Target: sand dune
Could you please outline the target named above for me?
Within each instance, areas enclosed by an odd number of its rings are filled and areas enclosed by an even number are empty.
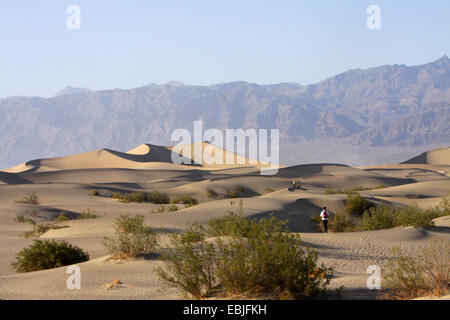
[[[26,184],[31,182],[13,173],[6,172],[0,171],[0,184]]]
[[[206,223],[209,219],[224,216],[231,210],[238,211],[239,199],[230,199],[225,196],[229,190],[241,190],[239,194],[243,202],[243,215],[250,218],[264,217],[272,214],[282,219],[289,219],[289,229],[300,234],[305,244],[318,249],[321,262],[335,266],[337,276],[331,281],[331,288],[346,287],[348,293],[343,296],[349,299],[376,298],[378,292],[366,289],[366,267],[375,264],[381,266],[393,255],[392,248],[398,246],[411,256],[432,239],[450,239],[450,217],[436,218],[436,227],[428,229],[402,228],[365,232],[318,234],[317,224],[311,221],[311,216],[319,214],[321,207],[326,206],[332,213],[342,209],[346,200],[346,194],[327,194],[326,189],[377,188],[361,191],[362,195],[376,202],[383,200],[395,204],[417,204],[422,207],[436,204],[450,192],[449,162],[445,158],[448,151],[436,150],[424,156],[421,163],[408,163],[356,168],[338,164],[312,164],[281,168],[275,176],[262,176],[259,169],[263,164],[251,164],[248,158],[242,158],[243,163],[234,166],[176,165],[171,162],[171,148],[144,144],[124,153],[106,149],[60,158],[34,160],[0,172],[0,275],[0,299],[180,299],[179,295],[173,290],[160,291],[162,284],[152,271],[163,263],[154,259],[141,259],[124,263],[105,262],[108,253],[102,243],[103,237],[113,235],[112,223],[121,213],[144,214],[147,223],[156,229],[160,235],[163,247],[167,247],[170,232],[184,229],[194,222]],[[42,221],[51,221],[64,210],[74,218],[87,209],[94,211],[99,218],[64,222],[67,228],[47,231],[40,239],[65,239],[89,252],[91,261],[79,264],[83,273],[82,290],[68,290],[65,286],[67,275],[64,268],[15,275],[9,265],[18,251],[30,244],[32,240],[21,237],[23,232],[32,230],[32,225],[15,221],[17,213],[29,215],[35,210]],[[124,192],[165,192],[172,198],[186,193],[200,201],[199,205],[187,208],[178,203],[178,211],[167,213],[153,213],[160,205],[145,203],[122,203],[110,198],[115,191]],[[14,201],[34,191],[39,197],[40,205],[22,204]],[[119,277],[125,286],[110,290],[102,290],[102,285],[111,281]],[[289,190],[293,178],[301,183],[301,190]],[[100,196],[91,196],[93,189],[100,191]],[[216,196],[207,193],[207,189],[215,190]]]
[[[448,148],[443,148],[437,149],[423,153],[422,154],[418,156],[403,162],[403,164],[425,164],[446,165],[450,165],[450,147],[446,147]]]

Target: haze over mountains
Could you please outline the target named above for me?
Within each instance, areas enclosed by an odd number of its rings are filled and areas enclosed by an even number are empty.
[[[281,164],[295,164],[309,162],[337,162],[361,165],[403,160],[417,153],[450,143],[450,60],[446,55],[438,60],[419,66],[389,65],[363,70],[351,70],[315,84],[304,86],[293,83],[262,85],[244,82],[225,83],[208,86],[191,86],[173,82],[163,85],[151,85],[129,90],[120,89],[99,91],[68,87],[52,98],[28,97],[13,97],[0,99],[0,169],[36,158],[62,156],[104,148],[126,151],[132,146],[144,143],[171,145],[170,134],[177,128],[192,129],[193,120],[202,120],[206,128],[257,128],[280,129],[281,157]]]

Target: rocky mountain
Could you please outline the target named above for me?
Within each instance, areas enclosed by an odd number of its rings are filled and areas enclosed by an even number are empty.
[[[438,60],[419,66],[389,65],[363,70],[350,70],[316,84],[304,86],[293,83],[283,83],[271,85],[260,85],[244,82],[221,83],[209,86],[191,86],[176,82],[159,85],[152,84],[134,89],[126,90],[119,89],[102,91],[66,90],[54,97],[46,99],[38,97],[14,97],[0,99],[0,168],[17,164],[35,158],[68,155],[103,148],[125,150],[145,142],[170,145],[170,135],[175,128],[191,129],[194,120],[203,120],[205,128],[280,128],[281,145],[303,144],[334,145],[334,141],[346,146],[377,147],[422,147],[428,150],[430,145],[446,144],[450,143],[450,59],[445,56]],[[330,157],[326,153],[321,159],[341,161],[345,160],[345,153],[339,157]]]

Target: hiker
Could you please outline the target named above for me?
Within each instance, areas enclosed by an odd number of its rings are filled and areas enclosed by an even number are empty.
[[[327,229],[329,213],[328,212],[326,208],[327,207],[323,207],[323,209],[320,214],[320,218],[321,217],[325,233],[328,233],[328,227]]]
[[[297,180],[293,180],[292,182],[293,186],[293,189],[300,189],[300,184]]]

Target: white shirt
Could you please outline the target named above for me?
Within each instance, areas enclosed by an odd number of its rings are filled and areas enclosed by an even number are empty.
[[[326,211],[328,216],[327,218],[324,218],[323,216],[323,212],[324,214],[325,210],[322,210],[321,214],[320,212],[320,218],[321,216],[322,220],[328,220],[329,214],[330,215],[328,211]]]

